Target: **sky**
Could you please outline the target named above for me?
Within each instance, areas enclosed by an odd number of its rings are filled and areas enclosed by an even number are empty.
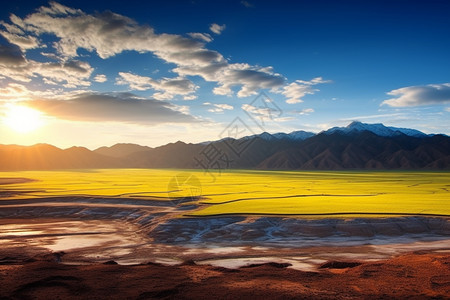
[[[265,131],[272,133],[301,130],[319,132],[334,126],[345,126],[352,121],[418,129],[426,133],[450,133],[450,1],[282,1],[231,0],[227,1],[133,1],[17,1],[3,2],[0,14],[0,144],[32,145],[38,143],[48,143],[60,147],[83,146],[93,149],[118,143],[135,143],[154,147],[179,140],[192,143],[256,134]]]

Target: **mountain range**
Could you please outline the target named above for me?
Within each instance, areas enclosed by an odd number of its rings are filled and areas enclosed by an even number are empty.
[[[133,144],[119,144],[109,147],[101,147],[92,151],[82,147],[74,147],[62,149],[46,144],[39,144],[31,146],[0,145],[0,171],[105,168],[156,168],[251,169],[328,170],[446,170],[450,170],[450,137],[440,134],[429,135],[414,129],[390,127],[379,124],[367,124],[359,122],[353,122],[345,127],[335,127],[317,134],[301,131],[271,134],[266,132],[238,139],[228,138],[195,144],[188,144],[180,141],[155,148]]]

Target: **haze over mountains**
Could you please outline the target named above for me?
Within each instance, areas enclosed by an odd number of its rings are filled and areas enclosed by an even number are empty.
[[[346,127],[335,127],[317,134],[301,131],[274,134],[264,133],[237,139],[228,138],[216,141],[196,144],[187,144],[180,141],[154,148],[132,144],[119,144],[109,147],[102,147],[92,151],[82,147],[74,147],[63,150],[50,145],[40,144],[32,146],[0,145],[0,171],[25,170],[79,169],[90,168],[150,168],[251,169],[348,170],[378,169],[383,170],[450,170],[450,137],[443,135],[429,135],[413,129],[389,127],[379,124],[368,124],[354,122]]]

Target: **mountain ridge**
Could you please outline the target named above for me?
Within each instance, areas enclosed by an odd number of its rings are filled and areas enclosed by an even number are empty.
[[[19,170],[40,170],[98,168],[147,168],[260,169],[339,170],[353,169],[418,170],[450,170],[450,137],[439,134],[426,134],[414,129],[390,127],[379,124],[367,124],[359,122],[353,122],[345,127],[334,127],[316,134],[300,131],[294,131],[290,133],[262,133],[237,139],[229,138],[196,144],[179,141],[153,148],[129,143],[121,143],[108,147],[102,147],[92,150],[82,147],[71,147],[64,150],[48,144],[37,144],[33,146],[0,145],[0,171]]]
[[[352,132],[356,132],[369,131],[377,135],[382,136],[393,136],[403,134],[410,136],[417,137],[424,137],[428,135],[416,129],[403,128],[388,126],[383,125],[382,123],[368,124],[357,121],[352,121],[348,126],[344,127],[334,127],[322,132],[325,133],[332,133],[338,131],[344,132],[348,134]]]

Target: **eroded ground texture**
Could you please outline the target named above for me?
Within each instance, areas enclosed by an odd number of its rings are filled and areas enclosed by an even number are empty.
[[[75,197],[56,197],[1,200],[0,213],[0,298],[138,298],[142,299],[153,298],[203,298],[232,299],[253,297],[282,299],[304,297],[337,299],[358,298],[448,298],[450,294],[450,218],[442,216],[383,216],[375,217],[347,216],[263,216],[251,215],[195,216],[191,213],[205,205],[187,198],[173,200],[95,197]]]

